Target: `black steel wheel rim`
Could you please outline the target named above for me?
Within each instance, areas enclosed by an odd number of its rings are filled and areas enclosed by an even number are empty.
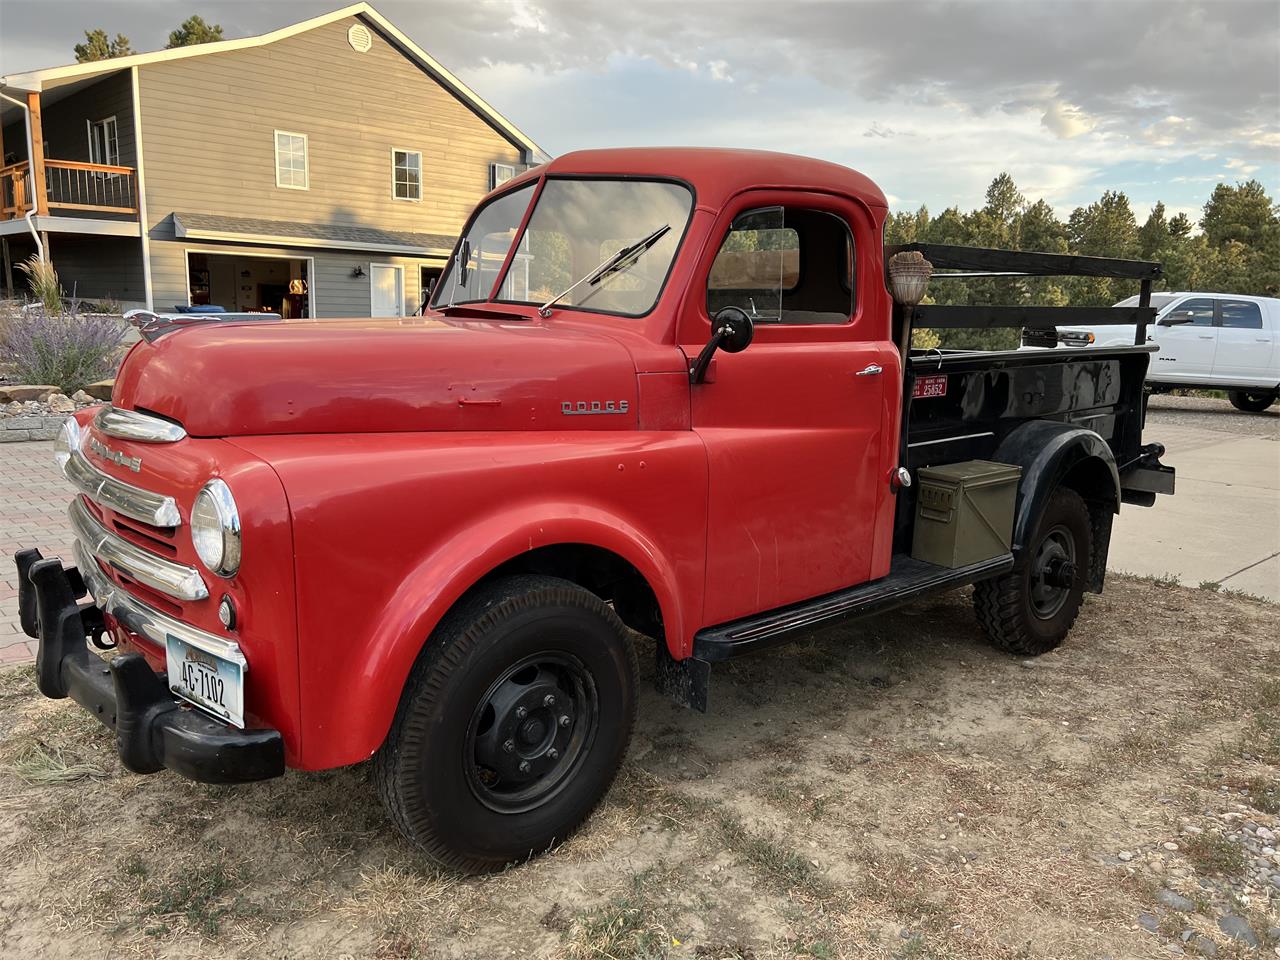
[[[1075,540],[1069,529],[1063,525],[1057,525],[1047,532],[1038,545],[1031,566],[1030,599],[1033,612],[1039,619],[1049,620],[1056,616],[1067,602],[1075,576],[1076,566]]]
[[[599,701],[594,680],[582,661],[568,653],[550,652],[529,656],[501,672],[478,703],[469,724],[463,759],[470,788],[478,800],[497,813],[525,813],[551,799],[569,783],[589,751],[599,725]]]

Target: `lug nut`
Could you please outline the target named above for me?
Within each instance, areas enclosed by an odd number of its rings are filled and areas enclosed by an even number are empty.
[[[528,761],[521,761],[518,768],[521,773],[528,773],[531,769]]]
[[[566,728],[570,725],[571,721],[570,717],[566,715],[562,715],[559,719],[559,727]]]
[[[547,694],[543,699],[543,706],[548,708],[554,706],[556,701],[555,697],[551,694]]]
[[[559,754],[558,749],[552,748],[548,750],[546,755],[552,760],[556,760],[559,758]]]
[[[514,751],[515,747],[514,741],[508,740],[503,743],[503,748],[504,752],[510,753]]]
[[[516,708],[516,715],[518,719],[524,719],[527,715],[527,709],[522,706]]]

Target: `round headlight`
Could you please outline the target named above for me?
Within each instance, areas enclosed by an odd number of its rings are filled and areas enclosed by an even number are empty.
[[[226,483],[216,478],[209,481],[196,496],[191,513],[191,526],[193,545],[201,561],[211,572],[224,577],[233,576],[238,569],[241,557],[241,533],[239,516],[233,497]]]
[[[68,417],[63,424],[55,438],[54,447],[54,459],[60,469],[65,469],[73,451],[77,450],[81,443],[81,431],[78,423],[74,417]]]

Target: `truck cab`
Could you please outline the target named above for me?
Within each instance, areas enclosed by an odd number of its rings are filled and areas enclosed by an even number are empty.
[[[124,361],[111,403],[68,420],[56,453],[71,486],[75,557],[45,559],[36,548],[17,554],[22,627],[40,642],[37,679],[46,696],[73,698],[114,730],[124,763],[141,774],[167,768],[199,780],[230,783],[374,760],[376,786],[396,826],[426,855],[455,870],[494,870],[562,841],[602,797],[624,755],[636,715],[637,645],[649,638],[657,687],[683,704],[708,710],[713,666],[843,619],[867,616],[933,591],[974,583],[976,615],[991,643],[1025,657],[1062,644],[1088,591],[1102,591],[1112,518],[1123,503],[1149,505],[1174,486],[1157,444],[1143,444],[1141,392],[1151,346],[1017,354],[923,353],[908,348],[912,322],[1022,324],[1022,311],[968,316],[921,305],[920,270],[1016,260],[1028,271],[1153,279],[1159,265],[946,248],[885,251],[885,195],[863,174],[819,160],[750,151],[649,149],[572,153],[506,183],[476,207],[423,316],[311,320],[138,316],[142,337]],[[925,523],[957,538],[938,493],[942,467],[956,483],[1003,477],[981,549],[953,550],[950,560],[912,546]],[[1154,313],[1145,305],[1095,316],[1099,323],[1148,322]]]

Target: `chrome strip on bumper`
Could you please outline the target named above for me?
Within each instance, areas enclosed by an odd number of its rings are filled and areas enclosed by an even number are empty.
[[[121,538],[104,527],[87,509],[78,496],[72,501],[69,513],[73,533],[89,554],[118,569],[139,582],[178,600],[200,600],[208,597],[208,590],[199,573],[194,567],[172,562],[149,552]]]
[[[62,471],[70,482],[91,499],[118,513],[144,523],[160,527],[178,527],[182,521],[174,498],[141,489],[118,480],[97,469],[78,448],[72,451]]]
[[[167,443],[179,441],[187,436],[185,429],[180,425],[157,417],[131,410],[119,409],[107,403],[97,414],[94,419],[94,425],[100,432],[113,437],[147,443]]]
[[[131,596],[106,578],[82,543],[77,543],[73,548],[78,569],[97,606],[129,630],[152,641],[163,648],[166,644],[166,636],[172,635],[196,648],[238,664],[247,672],[248,664],[238,644],[188,625],[151,607]]]

